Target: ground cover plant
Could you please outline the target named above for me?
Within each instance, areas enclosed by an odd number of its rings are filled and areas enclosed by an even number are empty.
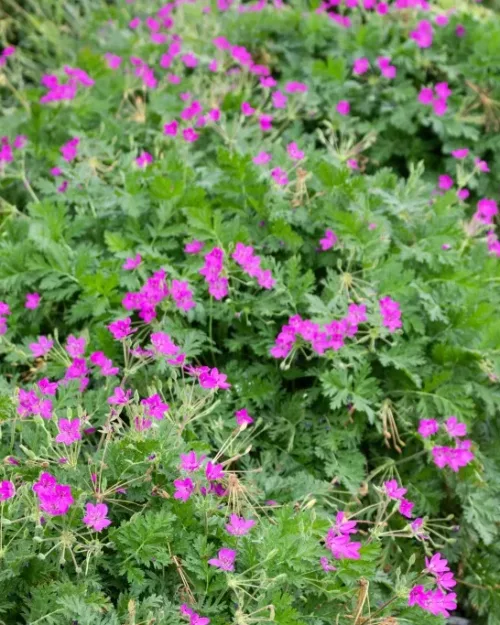
[[[0,621],[10,623],[249,625],[253,623],[382,625],[442,623],[452,612],[489,625],[500,624],[500,427],[500,320],[498,215],[500,94],[500,19],[492,3],[411,1],[275,2],[86,2],[70,4],[8,0],[0,21],[0,137]]]

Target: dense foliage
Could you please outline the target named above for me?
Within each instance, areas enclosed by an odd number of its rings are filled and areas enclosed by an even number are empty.
[[[453,609],[489,625],[500,625],[500,420],[500,290],[500,246],[496,233],[500,171],[500,19],[494,8],[471,2],[428,4],[421,0],[242,3],[84,1],[78,4],[6,0],[8,8],[0,21],[0,137],[0,504],[0,622],[35,624],[208,624],[387,625],[440,623]]]

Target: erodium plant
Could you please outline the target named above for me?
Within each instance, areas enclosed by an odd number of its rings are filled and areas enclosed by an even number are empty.
[[[3,623],[117,625],[175,624],[388,625],[440,623],[453,612],[489,625],[500,624],[499,310],[500,250],[498,219],[500,96],[500,18],[489,2],[402,0],[160,2],[87,0],[77,3],[7,0],[0,10],[0,356],[0,619]]]

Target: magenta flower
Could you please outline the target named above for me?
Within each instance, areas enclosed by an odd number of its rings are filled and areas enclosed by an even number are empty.
[[[383,76],[388,79],[395,79],[397,72],[397,68],[391,64],[391,59],[388,57],[378,57],[377,60],[377,64]]]
[[[434,93],[432,88],[424,87],[420,90],[417,100],[421,103],[425,105],[431,105],[434,97]]]
[[[459,149],[451,151],[451,155],[455,158],[459,160],[466,158],[469,153],[469,149],[465,148],[461,148]]]
[[[79,138],[75,137],[63,145],[60,149],[62,156],[65,161],[70,162],[76,158],[78,154],[78,146],[80,142]]]
[[[193,294],[191,290],[187,281],[180,281],[174,279],[172,281],[170,293],[177,307],[178,308],[186,311],[192,309],[197,305],[193,299]]]
[[[434,419],[423,419],[419,421],[418,433],[424,438],[427,438],[437,433],[439,429],[439,423]]]
[[[40,303],[41,297],[38,293],[28,293],[26,295],[25,308],[30,309],[37,309]]]
[[[271,98],[274,108],[281,109],[287,108],[286,107],[287,101],[288,99],[286,95],[281,92],[281,91],[278,90],[273,93]]]
[[[453,187],[454,183],[453,179],[449,176],[449,175],[445,174],[444,175],[440,175],[438,179],[438,187],[443,190],[448,190]]]
[[[345,100],[340,100],[335,108],[340,115],[345,116],[349,115],[350,111],[350,104],[349,102]]]
[[[200,373],[199,377],[199,381],[200,385],[204,388],[211,389],[218,389],[227,390],[232,386],[226,381],[227,379],[227,375],[220,373],[217,368],[210,369],[206,366],[205,370]]]
[[[480,171],[484,173],[486,173],[490,172],[489,166],[488,165],[486,161],[482,160],[479,158],[475,158],[474,161],[475,167]]]
[[[145,406],[145,412],[146,416],[155,418],[155,419],[159,420],[163,419],[165,414],[169,409],[169,405],[163,402],[159,394],[154,394],[149,397],[141,400],[141,405]]]
[[[336,559],[351,559],[356,560],[361,558],[359,551],[362,546],[360,542],[351,542],[349,535],[330,535],[330,531],[325,542],[326,545]]]
[[[454,416],[450,416],[445,423],[445,427],[449,435],[453,437],[464,437],[467,433],[467,429],[466,424],[458,422],[457,418]]]
[[[230,522],[226,526],[226,530],[231,534],[237,536],[242,536],[247,534],[252,528],[256,522],[253,520],[247,520],[242,517],[239,517],[235,514],[230,514]]]
[[[133,270],[137,268],[141,263],[142,259],[141,255],[138,253],[133,257],[127,258],[125,262],[121,267],[125,270]]]
[[[204,242],[198,240],[194,240],[185,244],[184,248],[184,252],[190,254],[197,254],[202,250],[204,246]]]
[[[131,317],[126,317],[128,318],[116,320],[107,326],[108,329],[116,340],[122,340],[126,338],[136,331],[131,327]]]
[[[254,114],[255,113],[255,109],[247,102],[243,102],[241,105],[241,111],[244,116],[250,116]]]
[[[498,206],[496,201],[492,199],[484,198],[479,200],[477,204],[477,209],[473,218],[485,224],[490,224],[493,222],[493,218],[498,214]]]
[[[334,526],[330,530],[330,531],[340,535],[348,535],[353,534],[357,532],[357,522],[347,520],[344,511],[338,511],[336,517],[336,522]]]
[[[58,386],[58,382],[50,382],[48,378],[42,378],[37,384],[38,387],[41,393],[45,395],[55,396]]]
[[[0,482],[0,502],[5,501],[14,497],[16,492],[14,482],[7,480]]]
[[[224,477],[225,473],[224,473],[222,464],[214,464],[210,461],[208,461],[206,466],[205,475],[208,481],[215,481],[220,480]]]
[[[414,40],[420,48],[427,48],[432,45],[433,37],[433,30],[432,25],[429,21],[425,20],[421,20],[418,24],[416,29],[410,32],[410,38]]]
[[[271,170],[271,176],[276,183],[277,184],[281,186],[284,186],[288,184],[289,180],[286,171],[279,167],[277,167]]]
[[[107,402],[112,405],[123,405],[129,402],[131,397],[132,392],[131,389],[124,391],[123,387],[118,386],[114,390],[113,394],[107,399]]]
[[[338,242],[338,238],[336,234],[330,229],[326,229],[324,236],[319,242],[322,251],[326,251],[334,247],[337,242]]]
[[[296,142],[292,142],[287,145],[287,150],[289,157],[293,160],[301,160],[303,159],[305,155],[304,151],[300,150]]]
[[[120,65],[122,61],[121,57],[112,53],[105,53],[104,55],[107,65],[109,69],[117,69]]]
[[[58,428],[59,432],[55,438],[56,443],[62,443],[66,445],[70,445],[78,440],[81,440],[82,436],[80,430],[81,423],[80,419],[76,418],[72,420],[68,419],[59,419],[58,424]]]
[[[143,151],[135,160],[136,163],[138,167],[142,169],[145,168],[153,162],[153,157],[150,153]]]
[[[264,114],[259,116],[259,124],[262,131],[264,132],[272,130],[272,126],[273,116],[271,115]]]
[[[320,557],[320,563],[322,568],[325,572],[329,572],[337,570],[336,567],[330,564],[327,557],[323,556],[324,557]]]
[[[86,513],[82,520],[84,524],[98,532],[109,526],[111,524],[111,520],[107,518],[108,506],[103,503],[91,504],[93,503],[86,503]]]
[[[198,139],[200,135],[192,128],[187,128],[182,131],[182,134],[185,141],[190,143],[194,142]]]
[[[176,489],[174,493],[174,498],[186,502],[190,498],[195,488],[194,484],[190,478],[183,479],[178,479],[174,481],[174,485]]]
[[[404,498],[403,497],[400,501],[399,510],[400,513],[407,518],[412,518],[412,512],[413,508],[415,505],[415,503],[408,500]]]
[[[77,338],[73,335],[69,335],[67,339],[66,348],[67,353],[73,358],[79,358],[83,356],[85,352],[86,344],[86,339],[83,337]]]
[[[170,356],[176,355],[179,351],[179,347],[175,345],[168,334],[161,332],[151,333],[151,341],[154,348],[158,353]]]
[[[208,560],[208,564],[215,567],[220,568],[221,570],[233,572],[234,570],[234,563],[236,556],[236,551],[228,548],[223,548],[219,550],[217,557],[212,559]]]
[[[252,417],[249,414],[247,409],[244,408],[239,410],[235,411],[235,416],[236,422],[238,426],[244,426],[252,424],[254,421]]]
[[[429,573],[436,575],[444,572],[449,571],[448,561],[438,552],[430,558],[425,557],[426,571]]]
[[[367,58],[363,57],[358,59],[357,58],[354,62],[353,67],[353,73],[356,75],[361,75],[367,72],[370,66],[369,60]]]
[[[33,357],[37,358],[45,356],[51,349],[53,345],[53,341],[44,336],[40,336],[37,342],[28,344],[33,356]]]
[[[400,304],[387,296],[379,300],[380,312],[382,319],[382,324],[389,329],[391,333],[402,327]]]
[[[181,469],[188,472],[192,472],[196,471],[200,468],[202,463],[205,456],[198,457],[195,451],[191,451],[187,454],[180,454],[181,462]]]
[[[44,512],[52,516],[65,515],[74,501],[70,486],[66,485],[58,484],[56,478],[50,474],[42,472],[38,481],[33,486],[33,490],[38,497],[40,504],[40,509]]]
[[[408,490],[399,486],[397,481],[394,479],[384,482],[384,487],[386,495],[391,499],[397,500],[401,500]]]
[[[165,124],[164,127],[164,134],[167,135],[172,136],[176,136],[178,131],[178,127],[179,125],[177,121],[173,120],[174,121]]]

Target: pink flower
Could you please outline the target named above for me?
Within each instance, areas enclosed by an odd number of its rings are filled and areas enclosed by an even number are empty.
[[[404,516],[408,518],[412,518],[412,511],[415,504],[415,503],[408,500],[404,498],[403,497],[400,501],[399,510],[400,513]]]
[[[287,185],[289,181],[288,178],[286,171],[279,167],[277,167],[271,170],[271,176],[276,183],[277,184],[281,186],[283,186]]]
[[[205,456],[198,457],[195,451],[191,451],[187,454],[180,454],[181,462],[180,468],[185,471],[189,472],[193,472],[198,470],[201,466],[201,464]]]
[[[281,92],[282,91],[276,90],[272,95],[272,100],[274,108],[281,109],[287,108],[286,107],[287,101],[288,99],[286,95]]]
[[[434,97],[434,93],[432,88],[424,87],[420,90],[418,97],[418,101],[425,105],[431,105]]]
[[[125,262],[121,267],[125,270],[133,270],[137,268],[141,263],[142,259],[141,255],[137,253],[134,257],[127,258]]]
[[[185,244],[184,248],[184,252],[190,254],[198,254],[203,248],[205,244],[201,241],[197,240],[193,240]]]
[[[212,559],[208,560],[208,564],[215,567],[220,568],[221,570],[233,572],[234,570],[234,563],[236,556],[236,551],[228,548],[223,548],[219,550],[217,557]]]
[[[367,72],[370,66],[369,61],[367,58],[363,57],[358,59],[357,58],[354,62],[353,67],[353,73],[356,75],[361,75]]]
[[[81,424],[80,419],[77,418],[72,420],[68,419],[59,419],[58,424],[58,428],[59,432],[54,440],[58,443],[62,443],[66,445],[70,445],[78,440],[81,440],[82,436],[81,435],[80,428]]]
[[[60,151],[65,161],[70,162],[76,158],[78,153],[78,146],[80,142],[79,138],[75,137],[67,142],[62,147],[61,145]]]
[[[384,482],[384,488],[387,495],[390,499],[398,500],[402,500],[403,496],[404,496],[408,490],[402,487],[399,487],[398,482],[395,479]]]
[[[247,520],[242,517],[239,517],[235,514],[230,514],[230,522],[226,526],[226,530],[231,534],[237,536],[242,536],[247,534],[256,523],[254,520]]]
[[[465,148],[461,148],[459,149],[451,151],[451,155],[455,158],[459,160],[466,158],[469,153],[469,149]]]
[[[426,20],[421,20],[417,25],[417,29],[410,32],[410,38],[416,42],[419,47],[423,48],[427,48],[432,45],[433,37],[433,31],[432,24]]]
[[[141,19],[138,17],[134,17],[129,23],[129,28],[131,29],[135,29],[139,27],[141,23]]]
[[[0,502],[5,501],[14,497],[16,492],[15,487],[13,482],[8,480],[0,482]]]
[[[448,190],[453,187],[454,183],[453,179],[449,176],[449,175],[445,174],[444,175],[440,175],[438,179],[438,187],[443,190]]]
[[[178,131],[178,128],[179,124],[177,120],[172,120],[174,121],[165,124],[164,127],[164,133],[165,135],[176,136]]]
[[[273,116],[271,115],[264,114],[259,116],[259,124],[262,131],[264,132],[272,130],[272,126]]]
[[[217,368],[210,369],[206,366],[199,376],[199,381],[200,385],[204,388],[211,389],[215,388],[225,390],[229,389],[232,386],[226,382],[227,378],[227,375],[220,373]]]
[[[30,309],[37,309],[40,303],[41,297],[38,293],[28,293],[26,295],[25,308]]]
[[[146,416],[155,418],[155,419],[159,420],[163,419],[165,414],[169,409],[169,405],[163,402],[159,394],[154,394],[149,397],[141,400],[141,405],[145,406],[145,412]]]
[[[153,162],[153,157],[150,153],[143,151],[135,160],[136,163],[138,167],[142,169],[145,168]]]
[[[445,423],[445,427],[449,435],[453,437],[464,437],[467,433],[467,429],[466,424],[458,422],[457,418],[454,416],[450,416]]]
[[[349,102],[345,100],[340,100],[335,108],[340,115],[345,116],[349,115],[350,111],[350,104]]]
[[[111,53],[105,53],[104,55],[107,65],[109,69],[117,69],[120,65],[123,59],[119,56]]]
[[[151,333],[151,341],[156,352],[166,355],[176,355],[179,351],[179,347],[175,345],[168,334],[161,332]]]
[[[351,559],[355,560],[360,559],[359,549],[361,548],[361,542],[351,542],[348,535],[340,535],[336,536],[330,535],[330,531],[325,542],[326,545],[336,559]]]
[[[337,570],[336,567],[330,564],[327,557],[323,556],[324,557],[320,557],[320,563],[322,568],[325,572],[329,572]]]
[[[388,57],[377,57],[377,64],[382,74],[385,78],[392,79],[396,77],[397,72],[397,68],[393,65],[391,65],[391,59]]]
[[[289,156],[292,160],[301,160],[303,159],[305,155],[304,151],[300,150],[295,142],[290,142],[287,147],[287,151]]]
[[[199,137],[200,135],[192,128],[187,128],[182,131],[183,139],[187,142],[191,143],[196,141]]]
[[[244,426],[252,424],[254,421],[252,417],[249,414],[247,409],[244,408],[239,410],[235,411],[235,416],[236,422],[238,426]]]
[[[418,433],[424,438],[427,438],[438,432],[439,428],[439,425],[437,421],[433,419],[423,419],[419,421]]]
[[[330,532],[340,535],[348,535],[353,534],[357,532],[357,521],[349,521],[346,517],[344,511],[338,511],[336,517],[336,521],[334,527],[330,528]]]
[[[111,520],[106,517],[108,510],[108,506],[103,503],[91,504],[93,503],[86,503],[86,513],[82,520],[84,524],[98,532],[109,526],[111,524]]]
[[[488,173],[490,170],[486,161],[482,160],[478,158],[475,158],[474,161],[475,167],[480,171],[484,173]]]
[[[455,33],[457,37],[461,37],[465,36],[466,32],[466,30],[464,26],[460,24],[456,26]]]
[[[389,329],[391,333],[402,327],[400,306],[399,303],[387,296],[379,300],[380,312],[382,319],[382,324]]]
[[[477,204],[477,209],[473,218],[485,224],[491,224],[494,216],[498,215],[498,206],[496,201],[492,199],[484,198],[479,200]]]
[[[266,152],[262,151],[261,151],[252,159],[255,164],[258,165],[263,165],[268,163],[271,159],[272,158],[270,154]]]
[[[67,353],[73,358],[79,358],[83,356],[85,352],[86,344],[86,339],[83,337],[77,338],[73,335],[69,335],[67,339],[66,348]]]
[[[444,572],[449,571],[448,561],[438,552],[430,558],[425,557],[426,571],[435,575]]]
[[[170,293],[177,307],[178,308],[186,311],[192,309],[197,305],[193,299],[193,294],[189,286],[187,281],[180,281],[175,279],[172,281]]]
[[[437,98],[433,100],[432,104],[434,112],[437,116],[442,116],[447,112],[448,108],[446,101],[442,98]]]
[[[423,585],[418,585],[413,587],[410,591],[408,599],[408,604],[410,607],[416,605],[422,606],[425,602],[427,594],[425,590]]]
[[[308,91],[308,88],[306,84],[300,82],[294,81],[290,81],[285,84],[285,92],[289,93],[304,93]]]
[[[457,192],[457,196],[459,200],[464,201],[469,197],[470,193],[471,192],[467,189],[459,189]]]
[[[132,391],[130,390],[124,391],[123,387],[118,386],[114,390],[113,394],[107,399],[107,402],[112,405],[123,405],[129,402],[131,397]]]
[[[40,508],[43,512],[53,516],[65,515],[74,501],[70,486],[57,483],[56,478],[50,474],[42,472],[37,482],[33,486],[33,490],[36,494],[40,502]]]
[[[254,114],[255,113],[255,109],[247,102],[243,102],[241,105],[241,111],[244,116],[250,116]]]
[[[43,378],[37,384],[39,389],[42,394],[46,395],[55,396],[58,386],[58,382],[51,383],[48,378]]]
[[[208,481],[215,481],[220,480],[224,477],[225,473],[224,473],[222,464],[214,464],[210,461],[208,461],[206,466],[205,475]]]
[[[190,478],[183,479],[178,479],[174,481],[174,485],[176,489],[174,493],[174,498],[186,502],[190,498],[195,488],[194,484]]]
[[[40,336],[37,342],[29,344],[29,347],[34,357],[37,358],[45,356],[51,349],[53,345],[53,341],[44,336]]]
[[[131,327],[131,317],[126,317],[128,318],[116,320],[107,326],[108,329],[116,340],[122,340],[126,338],[136,331]]]
[[[325,232],[324,237],[319,241],[322,251],[326,251],[334,247],[338,241],[338,237],[332,230],[328,229]]]
[[[357,170],[359,169],[359,165],[357,160],[355,159],[347,159],[346,164],[348,168],[353,170]]]

